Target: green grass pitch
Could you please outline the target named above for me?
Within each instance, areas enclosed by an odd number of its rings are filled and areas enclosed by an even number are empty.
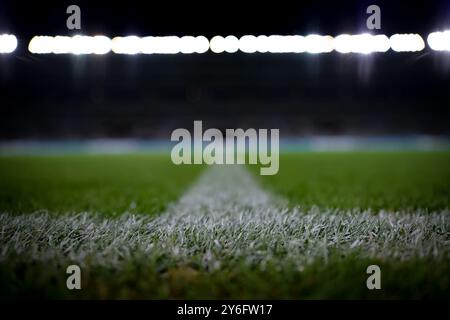
[[[277,298],[450,298],[450,261],[449,257],[450,235],[447,223],[434,231],[447,243],[441,243],[444,253],[435,258],[417,256],[406,259],[368,257],[357,250],[343,253],[331,247],[325,260],[319,258],[301,268],[293,261],[284,259],[287,253],[282,244],[277,244],[276,254],[263,268],[248,262],[247,256],[226,255],[219,269],[205,268],[204,260],[207,243],[203,249],[196,239],[182,239],[193,246],[190,256],[178,261],[165,253],[146,255],[138,250],[128,253],[120,268],[88,262],[83,266],[82,291],[67,291],[65,268],[71,260],[70,251],[63,253],[63,259],[33,260],[23,252],[10,252],[0,255],[0,297],[101,298],[252,298],[256,299]],[[47,214],[51,217],[70,216],[85,212],[99,219],[119,219],[125,213],[151,219],[162,215],[196,180],[207,166],[174,166],[167,155],[138,155],[92,156],[17,156],[0,158],[0,214],[6,217],[0,221],[12,221],[14,216]],[[297,153],[281,154],[279,175],[260,177],[256,168],[249,168],[257,182],[266,190],[289,201],[290,208],[345,211],[370,209],[374,215],[380,210],[424,213],[443,212],[448,216],[450,184],[450,153],[446,152],[344,152],[340,153]],[[366,276],[365,269],[368,264],[379,264],[382,269],[383,290],[368,291],[365,285]],[[0,225],[0,249],[21,231],[13,226]],[[259,238],[255,226],[247,237],[255,244],[268,238]],[[179,240],[174,233],[173,239],[166,233],[167,244],[175,247]],[[64,241],[66,234],[51,234],[55,243]],[[114,226],[114,232],[121,232],[121,223]],[[126,238],[137,242],[130,233]],[[31,242],[24,247],[35,248]],[[159,236],[157,231],[150,236]],[[57,230],[65,230],[63,225]]]

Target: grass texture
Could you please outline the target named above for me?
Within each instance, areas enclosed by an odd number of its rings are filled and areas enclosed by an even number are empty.
[[[450,214],[448,208],[448,153],[354,153],[324,154],[291,154],[282,156],[279,176],[260,177],[239,166],[223,166],[208,168],[197,178],[203,168],[196,166],[175,167],[165,157],[148,155],[132,156],[22,157],[0,159],[0,175],[3,186],[0,196],[0,297],[95,298],[342,298],[450,298]],[[66,266],[77,263],[82,268],[82,291],[66,290]],[[382,290],[369,291],[366,287],[366,267],[371,264],[380,265],[382,272]]]

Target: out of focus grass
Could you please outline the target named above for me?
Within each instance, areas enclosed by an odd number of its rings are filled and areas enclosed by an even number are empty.
[[[22,213],[45,209],[57,213],[90,211],[111,215],[126,212],[150,213],[161,212],[167,203],[175,200],[189,184],[193,182],[203,167],[194,165],[174,166],[167,155],[141,155],[79,156],[0,157],[0,212]],[[450,152],[403,152],[373,153],[346,152],[342,153],[303,153],[281,154],[280,169],[276,176],[259,176],[259,166],[252,167],[265,187],[287,198],[295,205],[347,209],[356,208],[377,210],[382,209],[394,210],[422,208],[432,210],[450,207]]]
[[[314,153],[302,153],[282,154],[280,158],[280,169],[277,175],[271,176],[260,176],[259,180],[269,189],[288,198],[293,205],[300,205],[306,208],[314,206],[329,208],[350,209],[354,208],[378,210],[383,209],[391,210],[414,209],[419,208],[433,210],[445,209],[450,207],[450,152],[342,152],[338,153],[318,152]],[[259,166],[254,166],[255,174],[259,176]]]
[[[168,155],[86,155],[74,156],[40,156],[0,157],[0,212],[16,213],[27,213],[39,210],[47,210],[51,213],[81,212],[86,211],[109,215],[121,214],[125,212],[140,213],[161,213],[168,202],[175,201],[184,190],[195,178],[201,170],[201,166],[177,166],[173,165]]]
[[[102,267],[82,268],[82,289],[70,291],[66,287],[66,265],[51,263],[18,264],[11,260],[0,265],[0,298],[47,298],[106,299],[285,299],[411,299],[428,298],[448,299],[450,295],[450,278],[449,274],[450,262],[446,260],[415,259],[404,261],[370,259],[362,258],[356,251],[353,255],[342,257],[337,253],[326,262],[319,260],[301,270],[292,267],[280,269],[277,265],[268,265],[265,270],[248,266],[244,261],[230,261],[230,265],[217,271],[207,271],[197,268],[195,264],[188,265],[165,264],[160,261],[149,261],[143,257],[128,261],[127,266],[120,270]],[[366,286],[367,275],[366,268],[374,263],[381,268],[381,290],[368,290]]]

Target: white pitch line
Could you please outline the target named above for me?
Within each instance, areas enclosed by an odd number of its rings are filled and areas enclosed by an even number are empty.
[[[170,206],[165,214],[155,217],[125,214],[117,218],[106,218],[87,213],[54,217],[45,213],[16,215],[0,214],[0,262],[14,255],[16,261],[71,261],[81,265],[92,264],[119,268],[121,263],[135,259],[158,261],[162,259],[175,264],[185,264],[195,261],[207,270],[215,270],[239,261],[264,269],[269,264],[282,268],[287,265],[293,265],[300,270],[307,264],[321,259],[326,262],[334,251],[344,255],[357,251],[362,256],[386,259],[403,260],[417,257],[450,258],[450,210],[429,213],[421,210],[410,212],[375,212],[358,210],[326,210],[314,208],[305,212],[298,208],[288,208],[284,201],[261,189],[250,174],[242,166],[220,166],[209,168],[178,202]]]

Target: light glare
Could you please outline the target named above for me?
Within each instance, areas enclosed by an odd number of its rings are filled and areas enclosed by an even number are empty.
[[[425,48],[425,44],[421,36],[417,34],[395,34],[390,37],[390,45],[392,49],[397,52],[414,52],[423,50]]]
[[[312,54],[323,53],[327,53],[333,51],[334,48],[333,39],[331,36],[324,36],[313,34],[312,35],[308,35],[305,39],[305,51]]]
[[[102,36],[85,36],[77,35],[72,37],[64,36],[57,36],[53,37],[47,36],[37,36],[33,37],[28,46],[28,50],[32,53],[41,54],[46,54],[50,53],[57,54],[73,54],[77,55],[84,54],[107,54],[111,49],[111,41],[108,37]]]
[[[17,47],[17,39],[14,35],[8,34],[4,34],[0,35],[0,53],[12,53]]]
[[[375,52],[385,52],[389,50],[390,46],[388,37],[384,35],[375,35],[365,34],[355,35],[343,34],[334,38],[334,47],[337,52],[344,53],[356,53],[367,54]]]
[[[120,54],[124,54],[133,55],[141,52],[141,46],[140,44],[141,40],[139,37],[135,36],[128,36],[126,37],[117,37],[113,38],[111,42],[112,50],[115,53]]]
[[[239,50],[245,53],[255,53],[257,50],[257,43],[258,45],[257,39],[255,36],[251,35],[243,35],[239,40]]]
[[[439,51],[450,51],[450,30],[446,30],[448,31],[430,33],[427,39],[428,44],[432,50]]]

